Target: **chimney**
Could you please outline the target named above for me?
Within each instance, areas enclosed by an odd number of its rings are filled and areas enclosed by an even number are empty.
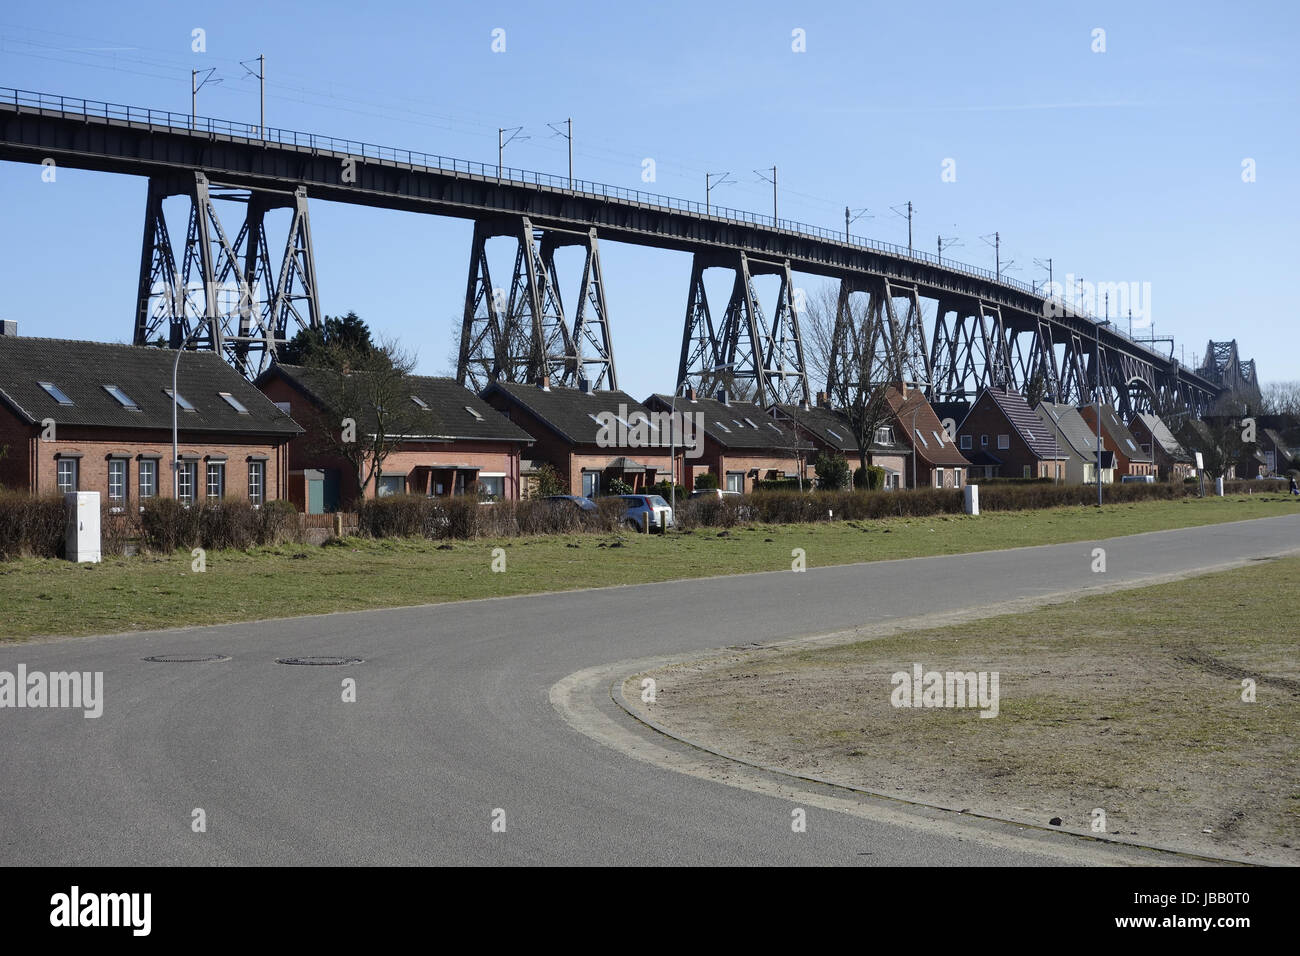
[[[729,406],[729,396],[727,391],[724,387],[717,391],[716,399],[723,404]]]
[[[688,386],[686,390],[686,397],[690,402],[694,403],[696,400],[696,392],[694,386]]]
[[[824,391],[819,391],[816,396],[817,406],[823,408],[829,407],[828,394]]]
[[[584,376],[580,376],[578,379],[578,385],[579,389],[582,393],[590,395],[592,392],[592,388],[590,380]]]
[[[550,382],[549,375],[543,375],[539,384],[539,388],[544,391],[550,391]]]
[[[18,333],[17,323],[16,320],[0,320],[0,336],[16,337]]]

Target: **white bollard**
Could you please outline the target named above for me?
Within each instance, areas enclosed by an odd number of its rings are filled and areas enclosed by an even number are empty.
[[[65,492],[66,523],[65,528],[65,558],[75,562],[99,563],[102,559],[101,546],[100,497],[98,492]]]
[[[979,516],[979,503],[978,490],[979,486],[976,484],[967,484],[964,488],[964,512],[968,515]]]

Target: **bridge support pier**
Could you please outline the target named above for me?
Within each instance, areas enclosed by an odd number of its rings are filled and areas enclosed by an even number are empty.
[[[151,177],[149,182],[133,338],[135,345],[149,345],[164,337],[168,348],[180,348],[193,335],[192,348],[218,351],[247,377],[254,378],[273,361],[277,347],[287,341],[289,318],[294,318],[296,329],[321,327],[321,322],[305,186],[291,193],[243,189],[217,195],[203,172],[191,176]],[[163,209],[163,200],[181,194],[191,201],[186,236],[179,270]],[[277,207],[292,210],[286,241],[277,263],[273,262],[264,216]],[[245,203],[245,219],[232,243],[215,207],[217,198]]]
[[[891,382],[908,382],[928,388],[933,376],[931,357],[927,346],[919,290],[914,286],[895,283],[882,276],[841,279],[828,359],[826,390],[833,400],[844,404],[858,387],[870,387]],[[852,297],[860,292],[868,296],[867,308],[854,312]],[[901,317],[896,302],[901,299],[907,303]]]
[[[811,400],[799,323],[799,305],[789,261],[769,262],[752,258],[742,251],[731,253],[698,253],[694,255],[677,377],[679,390],[690,386],[706,396],[722,385],[735,398],[754,401],[766,407],[771,402],[804,403]],[[709,268],[725,268],[734,274],[733,284],[720,329],[714,326],[703,275]],[[776,305],[770,324],[766,321],[753,285],[753,275],[776,274],[780,280]]]
[[[555,384],[576,388],[582,378],[593,388],[618,389],[608,310],[595,228],[581,231],[535,226],[528,217],[475,221],[457,367],[457,380],[463,385],[479,391],[495,380],[536,383],[547,377]],[[566,319],[555,258],[557,248],[579,245],[585,252],[581,285],[572,324]],[[492,283],[487,252],[487,239],[504,235],[515,240],[515,259],[509,291]]]

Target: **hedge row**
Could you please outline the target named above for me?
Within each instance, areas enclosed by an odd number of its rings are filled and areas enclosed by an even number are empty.
[[[429,498],[414,495],[394,495],[363,502],[358,511],[358,534],[370,537],[422,537],[432,539],[468,539],[478,537],[512,537],[553,533],[600,532],[616,530],[622,524],[627,502],[614,498],[597,499],[597,511],[583,511],[572,502],[532,499],[481,504],[474,497]]]

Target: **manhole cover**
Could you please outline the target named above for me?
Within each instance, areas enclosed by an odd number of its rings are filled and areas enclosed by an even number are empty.
[[[318,656],[304,656],[302,657],[289,657],[277,659],[277,663],[289,665],[330,666],[344,666],[364,662],[358,657]]]
[[[149,662],[170,663],[190,663],[227,662],[233,659],[229,656],[218,654],[192,655],[177,654],[148,656],[142,660]]]

